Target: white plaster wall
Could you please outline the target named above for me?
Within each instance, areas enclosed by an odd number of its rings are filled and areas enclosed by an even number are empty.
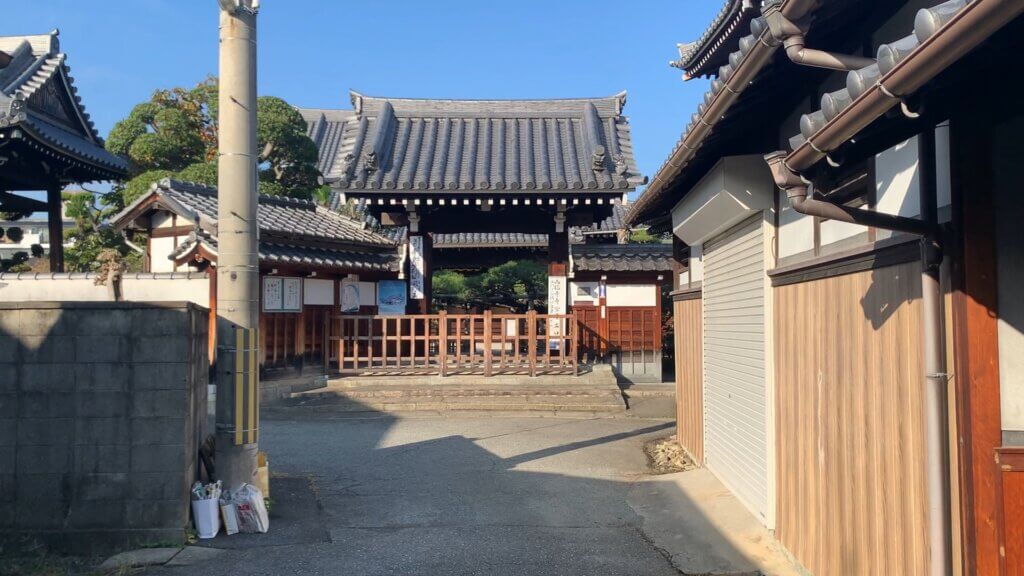
[[[1024,130],[1024,120],[1019,117],[1014,121],[1010,121],[995,130],[993,152],[996,224],[998,331],[1000,390],[1002,430],[1018,432],[1024,431],[1024,301],[1021,297],[1021,288],[1024,284],[1024,236],[1021,232],[1021,222],[1024,218],[1024,145],[1019,136]]]
[[[918,149],[916,137],[901,143],[875,156],[875,165],[877,200],[877,211],[882,213],[912,217],[920,214],[918,161]]]
[[[569,287],[569,306],[579,303],[584,304],[596,304],[597,300],[598,282],[570,282]],[[585,290],[589,290],[589,296],[585,293],[581,293],[581,288]]]
[[[309,305],[335,305],[335,282],[330,280],[311,278],[306,278],[303,282],[303,303]]]
[[[621,285],[609,284],[607,287],[607,305],[611,307],[646,306],[657,306],[657,287],[653,285]]]
[[[155,272],[170,272],[175,271],[174,262],[168,258],[175,248],[175,238],[171,237],[163,237],[159,238],[150,238],[150,271]]]
[[[814,246],[814,233],[813,218],[798,213],[790,206],[785,192],[778,191],[780,207],[778,233],[778,257],[783,258],[812,250]]]
[[[703,280],[703,265],[702,244],[690,246],[689,271],[689,283],[702,282]]]
[[[96,286],[93,275],[59,278],[46,277],[34,278],[18,278],[5,275],[0,281],[0,301],[7,302],[72,301],[108,301],[112,299],[109,287],[104,285]],[[209,280],[204,277],[159,278],[146,277],[142,278],[125,278],[122,282],[122,296],[124,300],[146,302],[191,301],[204,307],[209,306]]]

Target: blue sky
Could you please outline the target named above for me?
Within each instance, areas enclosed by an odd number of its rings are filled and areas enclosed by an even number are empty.
[[[348,89],[376,96],[444,98],[538,98],[604,96],[628,90],[626,113],[631,118],[637,159],[642,171],[651,177],[669,153],[707,87],[704,81],[681,82],[681,72],[666,64],[677,55],[675,43],[696,39],[721,7],[720,0],[644,0],[640,2],[565,0],[518,0],[500,3],[467,0],[350,2],[331,0],[263,0],[260,14],[259,91],[303,107],[349,108]],[[213,0],[36,0],[0,18],[0,35],[38,34],[57,28],[81,96],[102,134],[157,88],[192,85],[217,69],[217,2]]]

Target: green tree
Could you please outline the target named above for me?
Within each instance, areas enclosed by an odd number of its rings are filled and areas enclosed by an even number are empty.
[[[433,274],[431,280],[433,298],[440,303],[461,305],[466,303],[469,295],[466,278],[463,274],[452,270],[442,270]]]
[[[660,243],[663,239],[663,235],[656,235],[652,234],[645,228],[638,228],[630,231],[629,238],[629,243],[644,244]]]
[[[525,260],[523,261],[511,261],[489,269],[483,273],[466,279],[468,298],[490,304],[498,304],[510,306],[518,310],[523,311],[544,306],[546,302],[547,284],[547,273],[545,267],[534,261]]]
[[[16,244],[20,243],[24,236],[23,230],[19,227],[9,227],[6,231],[6,236],[11,242]]]
[[[142,270],[142,255],[130,247],[118,231],[103,224],[106,220],[120,209],[121,194],[116,190],[104,194],[87,192],[63,195],[66,215],[75,221],[75,226],[64,231],[64,239],[72,244],[65,248],[65,266],[70,271],[99,271],[101,265],[99,257],[107,250],[117,254],[128,270]],[[60,240],[51,238],[51,243]]]
[[[122,188],[122,204],[130,203],[146,192],[153,183],[167,177],[171,177],[212,185],[217,184],[217,79],[210,77],[191,89],[177,88],[156,91],[149,101],[138,104],[127,117],[116,124],[107,139],[107,149],[130,158],[132,165],[132,177]],[[257,100],[257,133],[259,156],[259,180],[261,193],[311,199],[319,190],[316,147],[306,134],[306,123],[297,110],[280,98],[264,96]]]

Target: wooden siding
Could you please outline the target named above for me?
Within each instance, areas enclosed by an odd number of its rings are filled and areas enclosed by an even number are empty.
[[[894,574],[926,574],[928,566],[927,520],[922,403],[923,362],[922,358],[919,266],[917,262],[774,288],[777,409],[777,537],[806,568],[817,575]]]
[[[704,457],[703,434],[702,347],[702,338],[701,299],[674,301],[675,345],[675,378],[677,406],[677,437],[679,442],[697,464],[702,466]]]

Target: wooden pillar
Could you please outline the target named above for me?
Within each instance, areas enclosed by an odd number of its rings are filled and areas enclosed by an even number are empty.
[[[432,295],[432,269],[433,265],[432,248],[432,238],[428,233],[411,233],[409,237],[409,271],[407,275],[409,282],[409,298],[407,307],[408,313],[425,315],[431,313]],[[421,294],[415,294],[413,282],[416,281],[414,267],[420,268],[419,273],[422,279],[422,287]],[[422,260],[414,256],[415,248],[417,241],[422,247]],[[419,295],[423,298],[414,298]]]
[[[680,282],[680,275],[684,272],[688,265],[689,247],[683,241],[673,234],[672,237],[672,272],[673,276],[671,282],[673,290],[678,290],[683,287]]]
[[[63,233],[63,223],[61,193],[62,189],[58,184],[47,189],[48,230],[50,238],[50,251],[49,256],[51,272],[64,272]]]
[[[951,236],[959,241],[948,242],[951,257],[953,289],[954,359],[955,388],[957,399],[957,426],[959,482],[961,487],[961,532],[964,556],[964,574],[999,574],[1000,551],[998,542],[995,449],[1001,445],[1000,382],[998,355],[995,223],[991,158],[991,116],[984,110],[966,108],[950,121],[951,165],[954,223],[959,228]]]

